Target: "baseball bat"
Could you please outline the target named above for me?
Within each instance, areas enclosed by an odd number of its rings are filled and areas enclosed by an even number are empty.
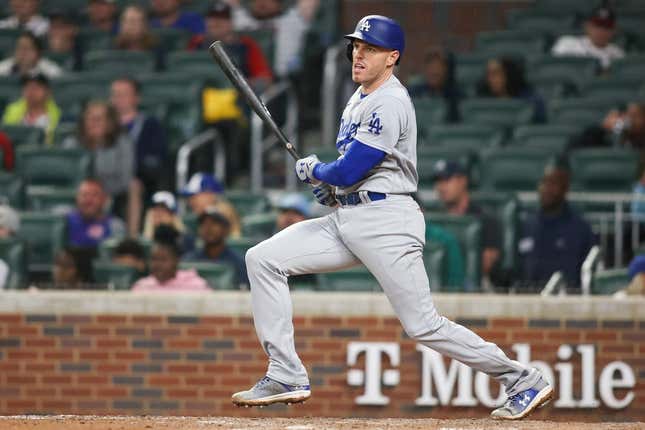
[[[266,106],[251,88],[246,80],[234,64],[223,47],[221,41],[216,41],[209,46],[210,53],[233,84],[241,94],[253,110],[271,130],[278,138],[295,161],[301,158],[298,154],[294,147],[289,141],[283,132],[273,119],[270,112]]]

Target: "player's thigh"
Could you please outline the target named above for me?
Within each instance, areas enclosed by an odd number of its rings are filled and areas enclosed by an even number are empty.
[[[334,219],[335,213],[330,215],[297,223],[283,230],[252,248],[247,253],[247,264],[251,267],[258,264],[270,267],[286,275],[295,275],[326,272],[351,267],[360,263],[340,240]]]

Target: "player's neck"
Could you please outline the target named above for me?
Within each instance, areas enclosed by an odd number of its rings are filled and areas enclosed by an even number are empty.
[[[389,68],[384,71],[384,73],[376,78],[370,82],[365,82],[361,84],[361,94],[367,95],[373,92],[377,89],[382,85],[392,76],[393,72],[392,68]]]

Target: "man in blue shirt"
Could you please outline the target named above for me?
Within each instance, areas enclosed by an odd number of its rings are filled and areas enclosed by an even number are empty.
[[[538,212],[526,221],[523,227],[523,234],[519,244],[519,252],[523,262],[523,277],[522,282],[533,288],[542,286],[551,276],[555,271],[561,271],[568,287],[575,289],[580,287],[580,272],[583,261],[596,241],[590,226],[566,201],[566,197],[569,187],[570,172],[565,166],[549,165],[546,169],[538,188],[540,204]]]
[[[149,21],[152,28],[173,28],[186,30],[195,35],[205,33],[205,26],[203,18],[199,14],[192,12],[185,12],[180,10],[180,4],[179,0],[152,0],[151,3],[153,18]]]

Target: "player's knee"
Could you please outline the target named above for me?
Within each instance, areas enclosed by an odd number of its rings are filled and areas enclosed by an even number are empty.
[[[445,318],[440,315],[434,310],[427,313],[421,320],[407,323],[402,321],[403,328],[409,338],[415,340],[423,340],[440,329],[444,323]]]
[[[261,266],[264,259],[264,254],[260,246],[260,244],[254,246],[247,251],[245,256],[245,260],[247,268],[257,268]]]

